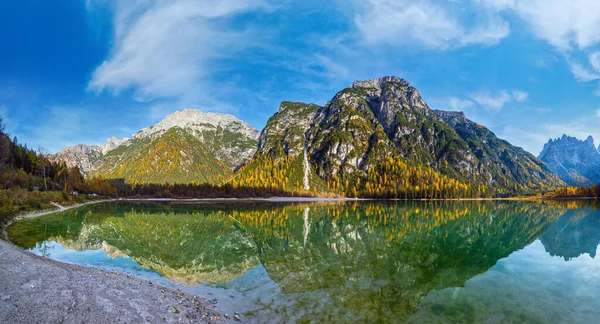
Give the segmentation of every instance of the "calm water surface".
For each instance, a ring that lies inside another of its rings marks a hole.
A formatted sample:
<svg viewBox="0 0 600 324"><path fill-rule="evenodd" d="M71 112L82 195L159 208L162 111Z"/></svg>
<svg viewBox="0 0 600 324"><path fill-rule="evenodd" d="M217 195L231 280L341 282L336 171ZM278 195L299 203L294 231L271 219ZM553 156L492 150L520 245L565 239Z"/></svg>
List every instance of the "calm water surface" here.
<svg viewBox="0 0 600 324"><path fill-rule="evenodd" d="M405 202L399 203L230 204L165 204L109 203L18 222L7 229L11 240L37 254L61 261L122 271L193 292L218 296L220 305L236 307L246 321L301 322L388 322L437 323L441 322L538 323L597 323L600 318L600 263L596 257L600 236L600 214L591 203L453 202Z"/></svg>

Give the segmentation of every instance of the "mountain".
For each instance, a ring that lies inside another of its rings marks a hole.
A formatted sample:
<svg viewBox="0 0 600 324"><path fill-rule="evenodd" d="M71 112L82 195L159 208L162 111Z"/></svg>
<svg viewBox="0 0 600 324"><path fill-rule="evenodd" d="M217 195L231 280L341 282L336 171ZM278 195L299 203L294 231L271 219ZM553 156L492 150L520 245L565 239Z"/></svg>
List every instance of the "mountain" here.
<svg viewBox="0 0 600 324"><path fill-rule="evenodd" d="M90 146L82 144L78 144L76 145L68 146L60 152L56 154L48 156L49 160L56 163L65 162L68 167L78 167L84 175L88 174L94 170L94 162L98 160L102 155L103 148L99 146Z"/></svg>
<svg viewBox="0 0 600 324"><path fill-rule="evenodd" d="M314 105L284 102L279 112L270 119L260 138L259 149L254 159L270 159L269 169L284 170L282 178L287 189L291 184L297 192L309 188L301 180L290 183L286 176L301 168L300 157L306 154L305 178L322 179L330 190L344 192L350 195L387 196L411 198L425 196L443 198L462 195L504 194L552 189L562 184L547 166L533 155L498 138L487 128L467 119L463 113L433 110L428 107L417 90L406 81L396 77L385 77L372 80L354 82L351 87L338 92L326 105L317 109ZM251 176L241 175L238 183L260 182L261 172L250 172Z"/></svg>
<svg viewBox="0 0 600 324"><path fill-rule="evenodd" d="M567 211L558 221L556 221L551 227L540 239L546 250L551 256L560 256L566 261L572 260L584 254L588 254L591 258L595 258L598 247L600 244L600 212L593 208L580 208Z"/></svg>
<svg viewBox="0 0 600 324"><path fill-rule="evenodd" d="M110 138L103 147L80 145L68 147L54 156L72 166L77 165L87 174L98 175L111 179L120 178L129 183L208 183L219 184L233 175L234 171L246 163L253 155L256 149L259 132L244 122L231 115L203 112L191 109L186 109L169 115L156 125L141 130L129 139Z"/></svg>
<svg viewBox="0 0 600 324"><path fill-rule="evenodd" d="M591 135L584 141L578 139L574 137L565 135L555 140L551 139L546 145L538 158L548 165L563 181L572 186L589 186L600 183L600 147L596 148L594 141Z"/></svg>
<svg viewBox="0 0 600 324"><path fill-rule="evenodd" d="M102 147L81 147L86 153L61 152L89 173L111 178L121 178L130 183L227 183L235 187L267 188L300 193L312 192L388 198L444 198L504 195L551 190L564 184L544 163L526 151L498 138L488 128L469 120L463 113L431 110L415 88L405 80L391 76L355 83L339 92L324 106L295 102L283 102L277 113L270 118L261 133L233 116L188 110L171 114L158 124L141 130L129 139L111 139Z"/></svg>
<svg viewBox="0 0 600 324"><path fill-rule="evenodd" d="M326 184L314 171L309 165L305 149L306 135L316 111L321 107L317 105L294 102L282 102L278 112L269 119L259 138L258 148L251 162L241 170L233 181L234 186L269 187L277 187L290 192L299 191L313 191L323 192L328 190Z"/></svg>

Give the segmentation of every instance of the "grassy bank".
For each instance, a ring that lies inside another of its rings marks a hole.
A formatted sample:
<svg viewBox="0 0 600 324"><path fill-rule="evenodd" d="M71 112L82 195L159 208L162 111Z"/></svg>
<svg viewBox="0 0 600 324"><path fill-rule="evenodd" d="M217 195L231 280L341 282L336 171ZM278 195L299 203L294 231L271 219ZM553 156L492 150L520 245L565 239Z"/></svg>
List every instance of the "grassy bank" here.
<svg viewBox="0 0 600 324"><path fill-rule="evenodd" d="M63 191L29 191L25 189L5 189L0 191L0 224L6 223L19 214L40 210L57 208L50 203L57 203L64 206L88 202L96 199L85 195L71 195Z"/></svg>

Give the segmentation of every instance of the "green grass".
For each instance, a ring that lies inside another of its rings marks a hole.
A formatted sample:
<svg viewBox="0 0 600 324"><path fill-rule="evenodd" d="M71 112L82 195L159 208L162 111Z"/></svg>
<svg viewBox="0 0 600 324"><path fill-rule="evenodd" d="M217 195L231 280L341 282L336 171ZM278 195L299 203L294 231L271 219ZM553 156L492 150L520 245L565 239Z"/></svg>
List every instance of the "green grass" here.
<svg viewBox="0 0 600 324"><path fill-rule="evenodd" d="M74 204L86 202L92 200L90 196L82 195L74 196L62 191L29 191L25 189L10 189L8 190L0 190L0 223L6 223L19 214L39 210L55 208L51 203L52 202L66 206Z"/></svg>

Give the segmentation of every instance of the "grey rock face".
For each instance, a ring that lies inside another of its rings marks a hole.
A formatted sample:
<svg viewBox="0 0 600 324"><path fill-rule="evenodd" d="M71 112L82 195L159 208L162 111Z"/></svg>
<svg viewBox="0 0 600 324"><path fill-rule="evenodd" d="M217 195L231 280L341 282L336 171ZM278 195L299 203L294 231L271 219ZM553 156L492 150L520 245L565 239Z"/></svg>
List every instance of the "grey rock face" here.
<svg viewBox="0 0 600 324"><path fill-rule="evenodd" d="M498 138L485 127L467 119L463 112L435 111L429 108L416 89L405 80L395 77L385 77L372 80L354 82L352 86L337 93L331 101L318 110L308 131L308 152L320 176L327 179L339 174L364 173L386 157L404 158L412 162L429 166L447 175L465 182L484 183L505 191L513 191L516 185L525 190L550 188L562 182L544 164L533 155Z"/></svg>
<svg viewBox="0 0 600 324"><path fill-rule="evenodd" d="M55 155L50 156L52 160L59 162L63 161L70 167L78 166L85 175L97 171L106 171L106 164L115 169L119 167L120 158L115 160L113 156L107 162L108 156L113 155L120 157L127 154L127 150L138 143L144 141L154 141L171 129L178 127L190 135L205 143L212 154L230 169L235 169L248 162L255 153L259 134L258 130L231 115L215 113L204 113L200 111L191 109L186 109L169 115L156 125L145 128L133 135L131 139L120 139L115 137L109 138L103 146L89 146L81 144L68 147ZM115 149L126 146L122 153L115 154Z"/></svg>
<svg viewBox="0 0 600 324"><path fill-rule="evenodd" d="M106 140L108 141L102 146L102 154L105 154L115 149L121 145L126 144L128 143L129 139L125 138L124 139L120 139L116 137L112 137Z"/></svg>
<svg viewBox="0 0 600 324"><path fill-rule="evenodd" d="M578 186L591 186L589 185L600 183L600 154L594 143L594 140L590 135L585 141L579 140L577 138L564 135L562 137L554 140L552 139L545 145L539 157L543 161L564 181L569 185Z"/></svg>
<svg viewBox="0 0 600 324"><path fill-rule="evenodd" d="M94 162L102 156L102 148L98 146L89 146L82 144L76 144L78 145L69 146L57 154L48 156L50 160L58 163L63 162L70 168L78 166L82 173L87 174L95 170Z"/></svg>
<svg viewBox="0 0 600 324"><path fill-rule="evenodd" d="M294 157L303 153L306 139L305 134L310 127L316 111L320 107L313 104L309 104L290 102L283 102L280 106L279 111L269 119L259 138L257 155L264 155L276 158L287 156Z"/></svg>

